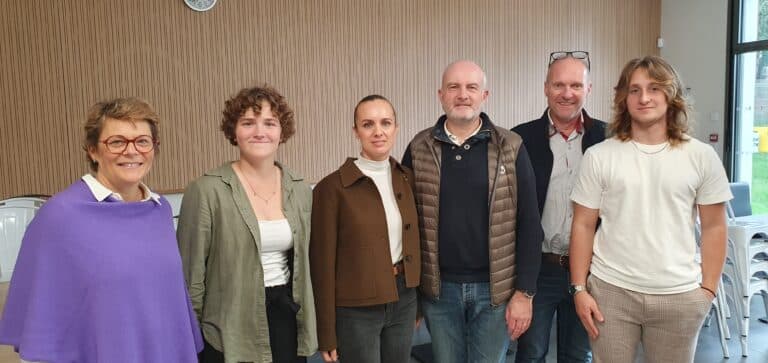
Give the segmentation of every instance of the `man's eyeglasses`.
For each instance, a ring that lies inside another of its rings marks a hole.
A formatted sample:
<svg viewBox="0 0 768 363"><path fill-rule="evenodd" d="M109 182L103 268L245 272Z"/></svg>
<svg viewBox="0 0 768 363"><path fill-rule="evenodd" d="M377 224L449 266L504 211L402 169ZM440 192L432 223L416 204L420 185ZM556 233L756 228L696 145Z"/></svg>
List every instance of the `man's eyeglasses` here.
<svg viewBox="0 0 768 363"><path fill-rule="evenodd" d="M109 152L115 154L121 154L125 152L129 144L133 144L137 152L142 153L147 153L152 151L159 143L150 136L146 135L139 136L133 139L129 139L120 135L115 135L99 142L104 144Z"/></svg>
<svg viewBox="0 0 768 363"><path fill-rule="evenodd" d="M580 60L584 60L588 70L590 70L591 62L590 64L589 52L583 51L558 51L550 53L549 65L552 65L555 61L566 58L571 57Z"/></svg>

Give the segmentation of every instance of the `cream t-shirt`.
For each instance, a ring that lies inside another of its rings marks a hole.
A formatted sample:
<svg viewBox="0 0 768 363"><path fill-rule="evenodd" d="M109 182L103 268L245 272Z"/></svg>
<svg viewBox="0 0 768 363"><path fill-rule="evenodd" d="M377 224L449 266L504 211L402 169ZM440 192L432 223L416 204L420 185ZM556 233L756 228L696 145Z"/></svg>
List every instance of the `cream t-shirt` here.
<svg viewBox="0 0 768 363"><path fill-rule="evenodd" d="M593 257L590 272L606 282L629 290L652 294L672 294L691 290L699 286L700 266L695 260L697 246L694 231L698 205L709 205L729 201L732 196L722 163L712 147L693 138L675 147L668 145L644 145L631 141L623 142L615 138L611 138L587 150L582 161L578 178L571 197L572 201L591 209L598 209L602 222L594 238Z"/></svg>

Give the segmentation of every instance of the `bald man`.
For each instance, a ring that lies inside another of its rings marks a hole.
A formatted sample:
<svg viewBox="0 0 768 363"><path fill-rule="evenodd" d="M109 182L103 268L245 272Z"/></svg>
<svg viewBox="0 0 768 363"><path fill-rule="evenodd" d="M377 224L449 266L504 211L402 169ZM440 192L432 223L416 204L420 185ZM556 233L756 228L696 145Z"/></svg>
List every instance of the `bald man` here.
<svg viewBox="0 0 768 363"><path fill-rule="evenodd" d="M458 60L445 69L438 95L444 112L435 125L417 134L409 145L403 159L403 164L414 169L417 207L419 211L422 253L421 299L423 312L432 338L432 348L435 361L443 363L460 362L503 362L509 337L516 339L529 327L532 311L532 300L536 292L536 281L541 261L541 243L543 237L538 210L533 169L520 136L506 129L496 126L482 109L489 95L485 73L475 62Z"/></svg>

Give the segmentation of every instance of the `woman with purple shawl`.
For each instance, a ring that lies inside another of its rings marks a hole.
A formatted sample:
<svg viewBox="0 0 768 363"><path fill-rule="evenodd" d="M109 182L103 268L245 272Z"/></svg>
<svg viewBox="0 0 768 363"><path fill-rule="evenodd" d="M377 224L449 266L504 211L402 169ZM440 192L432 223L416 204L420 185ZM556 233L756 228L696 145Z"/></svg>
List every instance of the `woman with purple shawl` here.
<svg viewBox="0 0 768 363"><path fill-rule="evenodd" d="M27 228L10 285L9 294L0 324L0 343L12 345L23 360L50 363L81 363L100 362L145 363L149 362L182 363L196 362L196 353L203 347L200 333L185 286L180 257L175 240L171 211L168 201L150 190L142 181L151 168L158 145L158 116L146 102L131 97L97 103L90 109L85 126L84 148L92 171L46 202Z"/></svg>

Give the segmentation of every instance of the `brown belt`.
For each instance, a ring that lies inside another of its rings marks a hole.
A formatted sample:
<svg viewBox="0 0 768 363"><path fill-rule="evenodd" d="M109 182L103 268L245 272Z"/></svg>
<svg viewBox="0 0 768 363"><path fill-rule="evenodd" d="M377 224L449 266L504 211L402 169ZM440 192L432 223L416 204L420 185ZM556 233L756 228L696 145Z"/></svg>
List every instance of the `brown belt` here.
<svg viewBox="0 0 768 363"><path fill-rule="evenodd" d="M393 273L395 276L400 275L404 273L404 266L402 261L400 261L393 265Z"/></svg>
<svg viewBox="0 0 768 363"><path fill-rule="evenodd" d="M550 253L542 253L542 261L558 265L567 270L569 269L569 255L562 255Z"/></svg>

